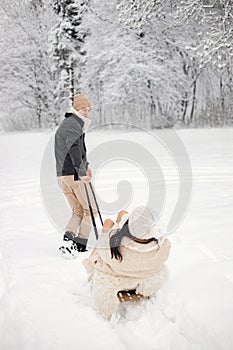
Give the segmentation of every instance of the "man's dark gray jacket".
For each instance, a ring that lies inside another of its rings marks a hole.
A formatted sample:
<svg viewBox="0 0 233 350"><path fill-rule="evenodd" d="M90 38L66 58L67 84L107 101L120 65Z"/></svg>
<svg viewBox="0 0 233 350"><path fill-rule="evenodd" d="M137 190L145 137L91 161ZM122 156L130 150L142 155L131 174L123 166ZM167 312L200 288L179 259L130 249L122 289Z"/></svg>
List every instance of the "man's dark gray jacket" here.
<svg viewBox="0 0 233 350"><path fill-rule="evenodd" d="M74 180L78 180L80 175L85 177L88 164L86 157L85 134L82 129L84 124L83 120L74 114L70 113L66 113L65 118L60 125L57 130L55 136L55 150L56 166L57 176L74 175Z"/></svg>

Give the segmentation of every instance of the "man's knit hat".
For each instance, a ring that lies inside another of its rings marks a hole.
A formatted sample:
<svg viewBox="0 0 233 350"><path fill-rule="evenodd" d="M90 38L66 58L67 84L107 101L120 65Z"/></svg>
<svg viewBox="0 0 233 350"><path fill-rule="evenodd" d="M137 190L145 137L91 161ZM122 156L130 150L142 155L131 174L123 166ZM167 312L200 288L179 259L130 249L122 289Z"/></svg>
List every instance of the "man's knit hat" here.
<svg viewBox="0 0 233 350"><path fill-rule="evenodd" d="M148 207L142 206L138 206L140 207L137 207L130 213L129 218L129 230L132 235L138 238L143 239L148 239L154 237L158 239L163 233L163 229L162 228L157 221L159 219L158 218L155 211Z"/></svg>
<svg viewBox="0 0 233 350"><path fill-rule="evenodd" d="M83 94L77 94L74 96L73 107L76 108L74 109L78 111L82 108L85 107L89 108L91 107L91 103L87 96Z"/></svg>

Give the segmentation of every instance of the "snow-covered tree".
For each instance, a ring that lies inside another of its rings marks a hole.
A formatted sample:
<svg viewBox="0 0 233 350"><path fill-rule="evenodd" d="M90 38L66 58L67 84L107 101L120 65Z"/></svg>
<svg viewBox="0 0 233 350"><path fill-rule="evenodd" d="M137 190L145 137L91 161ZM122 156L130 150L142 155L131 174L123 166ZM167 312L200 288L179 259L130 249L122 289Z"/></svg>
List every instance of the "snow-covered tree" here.
<svg viewBox="0 0 233 350"><path fill-rule="evenodd" d="M0 101L2 110L9 116L9 111L20 112L20 107L24 116L30 111L32 121L36 119L39 126L51 123L55 124L67 105L72 102L73 94L79 91L88 94L95 107L93 111L95 123L100 124L107 122L123 121L132 124L136 123L149 127L169 127L179 123L187 125L225 125L232 122L233 108L232 96L233 88L233 35L232 0L165 0L110 0L106 2L99 0L32 0L1 0L0 45L2 53L0 60Z"/></svg>
<svg viewBox="0 0 233 350"><path fill-rule="evenodd" d="M120 118L133 124L138 115L139 122L148 127L172 125L176 111L174 111L179 92L177 86L183 81L176 72L180 67L174 67L169 54L169 49L163 40L166 35L164 28L159 26L159 18L156 19L156 26L150 19L154 4L149 7L145 21L140 19L138 13L129 13L128 2L110 1L106 4L102 4L100 0L94 0L92 4L92 11L88 15L86 22L91 23L92 33L86 44L88 61L87 68L87 82L97 104L100 104L101 121L107 121L114 122L118 112ZM120 103L124 105L131 104L128 109L119 111L119 104L114 110L114 115L110 116L109 109L106 113L108 120L102 113L103 104L106 109L109 103ZM141 107L137 110L134 109L132 103Z"/></svg>
<svg viewBox="0 0 233 350"><path fill-rule="evenodd" d="M232 104L233 81L232 83L233 65L233 2L226 0L204 0L206 1L199 0L193 1L189 0L187 1L178 1L176 5L175 22L175 28L181 28L188 27L196 32L196 40L190 40L190 36L191 30L187 31L185 48L184 50L187 56L191 57L193 62L195 62L195 78L191 84L196 92L196 119L204 119L205 124L210 118L213 125L224 125L225 119L232 118L233 111ZM182 35L182 40L184 44L185 35Z"/></svg>
<svg viewBox="0 0 233 350"><path fill-rule="evenodd" d="M25 123L27 126L46 126L57 123L57 115L54 109L54 87L57 83L52 79L51 72L51 60L49 44L49 36L53 21L52 10L43 2L22 0L13 0L9 3L7 0L2 0L0 9L2 18L1 25L2 50L0 67L1 73L0 86L1 94L0 99L2 114L5 114L7 123L13 122L16 128L25 127L19 124Z"/></svg>
<svg viewBox="0 0 233 350"><path fill-rule="evenodd" d="M86 20L92 29L91 35L87 42L87 82L90 91L93 95L97 104L100 104L99 111L102 121L115 121L117 111L114 110L114 116L110 117L109 111L103 113L103 105L110 102L139 103L146 106L137 113L143 124L150 126L174 125L177 121L187 125L195 125L209 123L219 124L214 115L210 121L210 116L217 107L226 105L219 113L230 115L231 111L229 96L232 90L231 86L232 82L231 46L230 42L231 28L230 24L232 19L230 15L231 1L214 1L214 7L212 1L192 0L183 1L127 0L113 0L105 4L98 0L93 0L91 9ZM123 110L118 117L128 121L133 121L135 112L130 110L131 118ZM214 39L221 38L223 56L219 53L219 47ZM212 42L214 50L208 48Z"/></svg>
<svg viewBox="0 0 233 350"><path fill-rule="evenodd" d="M57 16L57 20L54 27L52 43L53 49L53 59L54 63L53 72L58 79L59 83L57 94L57 98L60 102L64 99L67 103L67 93L69 94L70 104L72 104L73 96L76 91L80 90L80 80L85 67L85 55L86 53L83 47L85 39L88 34L89 30L83 26L82 19L88 8L89 0L51 0L52 7Z"/></svg>

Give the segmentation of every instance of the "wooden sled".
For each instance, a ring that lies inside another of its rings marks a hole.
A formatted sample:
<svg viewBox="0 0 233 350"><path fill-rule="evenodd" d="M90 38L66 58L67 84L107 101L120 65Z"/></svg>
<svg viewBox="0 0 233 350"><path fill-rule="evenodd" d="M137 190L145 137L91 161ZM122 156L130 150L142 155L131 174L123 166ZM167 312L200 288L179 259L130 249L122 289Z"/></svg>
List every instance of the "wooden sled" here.
<svg viewBox="0 0 233 350"><path fill-rule="evenodd" d="M140 294L134 289L135 290L129 290L119 291L117 294L118 298L120 302L134 302L142 300L148 299L151 297L144 296Z"/></svg>

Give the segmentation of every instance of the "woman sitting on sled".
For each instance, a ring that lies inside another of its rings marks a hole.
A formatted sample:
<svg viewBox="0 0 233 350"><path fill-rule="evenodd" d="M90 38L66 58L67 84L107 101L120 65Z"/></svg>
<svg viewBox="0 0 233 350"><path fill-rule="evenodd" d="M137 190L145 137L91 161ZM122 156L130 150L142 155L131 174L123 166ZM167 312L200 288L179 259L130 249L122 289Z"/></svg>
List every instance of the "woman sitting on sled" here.
<svg viewBox="0 0 233 350"><path fill-rule="evenodd" d="M89 275L89 279L92 280L94 298L99 312L103 318L109 320L118 307L119 301L117 294L119 291L136 289L136 293L141 294L146 297L152 296L161 288L167 277L168 273L166 266L163 266L169 255L170 249L170 244L169 240L163 237L160 226L155 223L157 219L154 211L146 207L141 206L136 208L129 214L125 211L120 212L115 223L110 219L105 220L102 231L99 238L97 247L95 247L88 259L85 259L83 263Z"/></svg>

